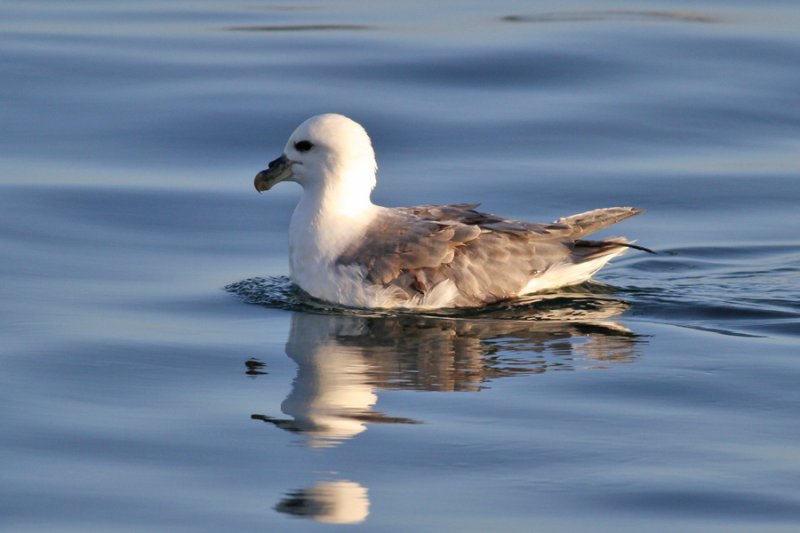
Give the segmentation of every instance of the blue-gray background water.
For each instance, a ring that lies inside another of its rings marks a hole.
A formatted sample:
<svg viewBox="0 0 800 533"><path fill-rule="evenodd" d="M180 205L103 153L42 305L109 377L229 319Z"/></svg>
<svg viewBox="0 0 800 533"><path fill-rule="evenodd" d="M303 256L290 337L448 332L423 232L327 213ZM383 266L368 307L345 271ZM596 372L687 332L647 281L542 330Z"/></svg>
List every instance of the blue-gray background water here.
<svg viewBox="0 0 800 533"><path fill-rule="evenodd" d="M800 54L800 9L795 1L448 2L5 1L0 6L0 453L0 529L11 531L301 531L354 523L369 531L796 531L800 525ZM251 177L279 154L289 133L306 117L329 110L350 115L371 132L381 170L374 200L387 205L480 201L488 212L542 222L597 207L633 205L649 211L605 233L625 235L660 252L657 256L632 251L603 271L594 283L519 306L437 317L349 313L307 305L287 281L286 231L299 190L290 183L258 196Z"/></svg>

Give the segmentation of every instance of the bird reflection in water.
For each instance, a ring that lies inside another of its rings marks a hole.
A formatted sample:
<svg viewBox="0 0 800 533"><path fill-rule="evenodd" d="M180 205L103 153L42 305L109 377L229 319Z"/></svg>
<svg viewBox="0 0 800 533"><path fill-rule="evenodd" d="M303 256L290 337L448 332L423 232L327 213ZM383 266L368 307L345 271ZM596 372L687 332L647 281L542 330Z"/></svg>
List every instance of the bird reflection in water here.
<svg viewBox="0 0 800 533"><path fill-rule="evenodd" d="M304 445L314 448L334 447L360 434L372 423L416 424L420 422L411 418L387 415L375 409L380 390L479 391L491 381L510 376L586 368L606 368L614 364L631 362L636 359L642 338L612 320L627 308L626 302L596 294L559 293L512 304L450 316L397 315L393 316L361 316L350 314L294 311L286 352L298 367L289 395L281 404L282 418L257 413L252 417L301 436ZM332 524L357 524L366 520L370 505L367 488L351 480L320 481L309 488L291 491L275 506L276 510L289 515ZM251 358L247 375L263 372L263 363Z"/></svg>
<svg viewBox="0 0 800 533"><path fill-rule="evenodd" d="M387 415L374 409L380 390L477 391L493 380L516 375L583 368L602 368L635 360L641 337L610 319L628 308L624 301L594 295L560 294L536 298L534 314L529 307L516 305L477 311L471 316L423 316L419 315L367 316L294 312L285 352L299 366L291 390L281 406L285 419L256 413L251 417L300 435L307 446L318 448L335 446L363 432L370 423L414 424L420 422L411 418Z"/></svg>
<svg viewBox="0 0 800 533"><path fill-rule="evenodd" d="M366 488L355 482L346 480L320 482L309 488L290 492L275 506L276 510L296 517L309 518L322 523L333 524L356 524L364 521L368 517L370 504Z"/></svg>

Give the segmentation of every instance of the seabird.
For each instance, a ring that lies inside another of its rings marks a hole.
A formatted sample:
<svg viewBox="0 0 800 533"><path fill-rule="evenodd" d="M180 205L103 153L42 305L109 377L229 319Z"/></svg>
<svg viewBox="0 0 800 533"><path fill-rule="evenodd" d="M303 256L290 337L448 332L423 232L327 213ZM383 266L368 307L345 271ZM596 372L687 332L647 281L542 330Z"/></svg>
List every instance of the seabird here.
<svg viewBox="0 0 800 533"><path fill-rule="evenodd" d="M644 211L631 207L603 208L565 217L548 224L512 220L477 211L478 204L430 205L392 209L373 204L370 197L376 182L376 159L369 136L361 125L340 114L323 114L309 118L292 133L281 155L255 176L254 185L260 193L285 180L301 184L303 193L291 219L289 231L289 256L292 281L314 298L347 307L428 309L478 306L585 282L607 262L632 247L649 251L621 237L584 241L587 235Z"/></svg>

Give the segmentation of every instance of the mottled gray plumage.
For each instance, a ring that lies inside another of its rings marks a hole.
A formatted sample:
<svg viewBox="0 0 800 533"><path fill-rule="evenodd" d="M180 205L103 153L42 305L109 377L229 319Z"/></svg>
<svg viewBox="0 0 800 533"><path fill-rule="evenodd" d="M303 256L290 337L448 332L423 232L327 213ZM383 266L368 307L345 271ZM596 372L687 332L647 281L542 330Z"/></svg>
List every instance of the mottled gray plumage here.
<svg viewBox="0 0 800 533"><path fill-rule="evenodd" d="M552 224L541 224L505 219L475 210L479 204L457 204L449 205L386 209L371 223L362 239L341 254L336 263L343 265L358 265L364 268L366 280L371 283L401 290L409 300L422 297L446 279L455 284L459 295L452 305L457 306L479 305L515 297L536 277L545 275L552 268L578 264L621 253L628 243L624 238L616 238L599 241L584 241L582 237L642 212L638 209L627 207L599 209L560 219Z"/></svg>

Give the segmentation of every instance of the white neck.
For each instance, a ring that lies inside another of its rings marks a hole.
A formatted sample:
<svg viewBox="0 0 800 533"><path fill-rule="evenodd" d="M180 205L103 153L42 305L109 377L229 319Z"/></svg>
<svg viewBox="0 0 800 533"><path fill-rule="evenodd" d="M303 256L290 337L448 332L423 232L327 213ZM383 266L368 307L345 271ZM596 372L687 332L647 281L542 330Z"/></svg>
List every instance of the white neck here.
<svg viewBox="0 0 800 533"><path fill-rule="evenodd" d="M374 172L371 177L367 176L360 180L321 180L304 185L304 191L292 217L289 236L291 266L294 274L301 258L306 265L310 262L329 263L337 258L353 241L361 236L379 208L370 201L371 188L369 178L374 184Z"/></svg>

